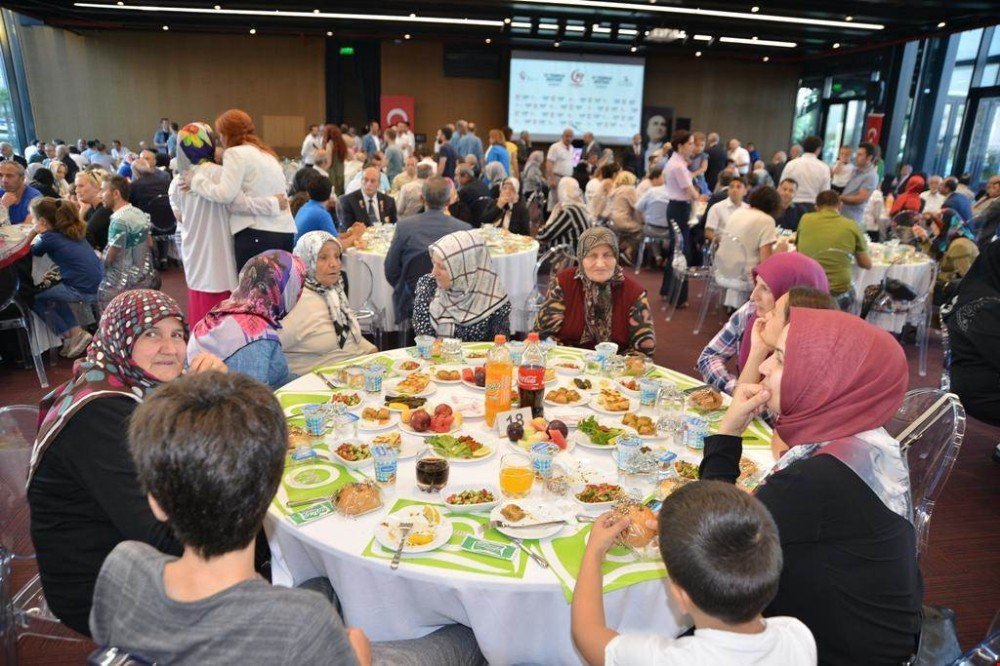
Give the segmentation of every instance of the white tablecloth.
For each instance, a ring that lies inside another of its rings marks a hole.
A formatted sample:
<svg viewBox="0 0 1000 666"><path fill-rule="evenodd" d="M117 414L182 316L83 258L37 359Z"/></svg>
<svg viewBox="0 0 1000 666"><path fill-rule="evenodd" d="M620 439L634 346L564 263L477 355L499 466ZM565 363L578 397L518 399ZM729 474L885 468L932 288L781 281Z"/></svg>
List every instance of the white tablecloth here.
<svg viewBox="0 0 1000 666"><path fill-rule="evenodd" d="M920 296L927 294L933 287L933 260L928 258L922 262L891 265L886 263L874 263L871 269L863 269L854 264L852 271L856 297L863 300L865 290L868 286L879 283L888 275L908 285ZM908 313L888 313L872 312L867 316L867 321L890 332L899 333L907 322Z"/></svg>
<svg viewBox="0 0 1000 666"><path fill-rule="evenodd" d="M399 330L392 304L393 287L386 280L384 270L385 254L351 248L344 254L343 267L351 286L350 301L352 308L360 308L366 295L352 286L365 283L368 278L360 264L366 265L371 269L374 280L371 302L382 314L382 325L384 330ZM530 249L515 254L495 255L491 257L495 268L508 294L511 304L511 331L528 331L533 322L526 322L525 304L534 286L532 283L535 263L538 255L538 244L534 243Z"/></svg>
<svg viewBox="0 0 1000 666"><path fill-rule="evenodd" d="M272 551L273 583L292 587L316 576L328 576L342 604L347 625L360 627L375 641L421 637L446 624L458 622L471 627L488 662L496 665L520 663L573 664L581 662L570 637L570 607L554 574L529 560L522 579L444 570L403 562L397 572L390 571L388 561L365 558L361 555L387 510L355 519L333 515L302 527L295 527L272 506L265 524ZM669 599L663 579L628 586L604 596L607 623L620 631L675 635L691 624ZM511 451L508 445L483 433L483 419L469 420L463 429L482 436L499 450L489 459L474 464L451 464L450 483L488 483L497 486L501 455ZM415 461L411 460L399 463L396 497L439 502L439 496L420 493L415 484ZM570 464L585 460L593 467L616 479L609 452L579 448L558 457ZM430 405L484 395L460 385L439 385L429 400ZM315 375L308 375L295 380L281 391L323 391L326 387ZM769 448L746 449L746 455L755 459L763 470L771 464ZM547 406L547 417L562 410L591 414L589 407L559 408ZM698 454L678 447L675 452L694 463ZM402 358L406 352L398 350L386 354ZM575 526L566 526L561 535L571 534ZM701 381L690 379L691 386Z"/></svg>

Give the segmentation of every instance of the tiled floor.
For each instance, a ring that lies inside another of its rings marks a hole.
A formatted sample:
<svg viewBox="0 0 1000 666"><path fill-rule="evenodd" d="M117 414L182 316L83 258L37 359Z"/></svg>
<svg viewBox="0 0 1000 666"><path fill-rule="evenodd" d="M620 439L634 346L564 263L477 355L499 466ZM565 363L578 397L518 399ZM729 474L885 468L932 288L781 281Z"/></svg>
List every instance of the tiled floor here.
<svg viewBox="0 0 1000 666"><path fill-rule="evenodd" d="M996 541L997 528L1000 523L1000 466L990 460L990 453L1000 437L1000 431L970 419L963 447L933 516L930 548L922 563L926 602L951 607L957 612L959 635L964 648L980 641L1000 604L1000 553ZM657 320L657 363L695 375L694 364L699 352L722 323L723 314L711 315L699 335L692 334L701 290L700 285L692 285L692 308L678 311L672 322L664 322L659 302L654 299L653 306ZM21 642L21 664L80 664L92 646L26 638ZM42 394L33 370L0 369L0 404L36 403ZM917 372L916 348L912 345L905 346L911 369L911 388L937 385L941 368L939 343L935 336L930 346L927 377L920 377ZM164 276L164 289L184 304L185 288L180 270L172 267ZM70 375L70 364L61 359L55 367L48 368L53 387ZM653 294L658 292L660 275L647 269L638 277ZM15 588L32 573L29 567L19 564L16 569Z"/></svg>

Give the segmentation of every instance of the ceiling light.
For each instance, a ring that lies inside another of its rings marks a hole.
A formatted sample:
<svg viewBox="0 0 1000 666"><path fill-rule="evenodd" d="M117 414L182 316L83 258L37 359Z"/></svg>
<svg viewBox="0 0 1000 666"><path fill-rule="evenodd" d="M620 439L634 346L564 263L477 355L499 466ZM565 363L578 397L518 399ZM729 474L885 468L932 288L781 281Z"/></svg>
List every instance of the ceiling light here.
<svg viewBox="0 0 1000 666"><path fill-rule="evenodd" d="M255 35L257 31L256 30L255 28L251 28L249 31L250 36L251 35Z"/></svg>
<svg viewBox="0 0 1000 666"><path fill-rule="evenodd" d="M697 34L693 36L693 39L697 41L712 41L714 37L707 35L705 35Z"/></svg>
<svg viewBox="0 0 1000 666"><path fill-rule="evenodd" d="M333 36L333 32L331 31L327 31L326 34L327 37L331 37Z"/></svg>
<svg viewBox="0 0 1000 666"><path fill-rule="evenodd" d="M410 13L410 18L415 18L416 16L416 14L414 13Z"/></svg>
<svg viewBox="0 0 1000 666"><path fill-rule="evenodd" d="M848 22L852 22L853 20L853 16L849 15L845 17L845 21Z"/></svg>
<svg viewBox="0 0 1000 666"><path fill-rule="evenodd" d="M485 41L486 44L490 44L492 43L492 39L490 38L486 38Z"/></svg>
<svg viewBox="0 0 1000 666"><path fill-rule="evenodd" d="M558 48L559 48L560 44L561 43L557 41L553 43L553 47Z"/></svg>
<svg viewBox="0 0 1000 666"><path fill-rule="evenodd" d="M123 6L124 4L125 3L120 0L117 3L118 6Z"/></svg>
<svg viewBox="0 0 1000 666"><path fill-rule="evenodd" d="M510 24L514 28L530 29L532 26L531 22L515 21Z"/></svg>
<svg viewBox="0 0 1000 666"><path fill-rule="evenodd" d="M624 28L619 28L618 32L620 35L635 36L639 33L636 29Z"/></svg>
<svg viewBox="0 0 1000 666"><path fill-rule="evenodd" d="M163 25L162 28L163 31L169 31L169 26L167 25Z"/></svg>
<svg viewBox="0 0 1000 666"><path fill-rule="evenodd" d="M215 5L214 8L216 11L221 10L221 6L219 5Z"/></svg>
<svg viewBox="0 0 1000 666"><path fill-rule="evenodd" d="M772 14L750 13L668 5L653 5L630 2L617 2L609 0L520 0L520 4L531 4L565 6L581 9L604 9L678 14L692 16L704 16L718 18L807 25L815 25L831 27L848 27L854 29L881 30L885 28L884 24L866 23L848 23L844 21L830 20Z"/></svg>
<svg viewBox="0 0 1000 666"><path fill-rule="evenodd" d="M611 28L601 26L598 24L592 24L592 32L597 33L607 34L611 32Z"/></svg>
<svg viewBox="0 0 1000 666"><path fill-rule="evenodd" d="M839 49L841 45L840 43L834 43L832 46L833 49Z"/></svg>
<svg viewBox="0 0 1000 666"><path fill-rule="evenodd" d="M544 30L553 31L558 30L559 27L558 24L546 23L541 23L537 26L539 30Z"/></svg>
<svg viewBox="0 0 1000 666"><path fill-rule="evenodd" d="M311 12L286 10L268 11L264 10L223 8L217 12L237 16L261 16L289 18L298 18L319 16L326 19L359 21L423 23L452 25L457 24L490 27L500 27L504 23L499 20L474 19L474 20L437 16L422 16L418 18L413 13L409 17L400 15L338 12L322 12L318 10ZM119 6L108 3L84 2L75 2L73 6L82 8L119 10L152 13L189 14L215 14L216 10L206 7L143 5Z"/></svg>
<svg viewBox="0 0 1000 666"><path fill-rule="evenodd" d="M760 11L760 7L758 6L754 6L751 8L751 12L756 13L757 13Z"/></svg>
<svg viewBox="0 0 1000 666"><path fill-rule="evenodd" d="M576 32L581 33L586 31L586 27L577 25L567 25L564 29L568 32Z"/></svg>
<svg viewBox="0 0 1000 666"><path fill-rule="evenodd" d="M946 22L944 21L942 21L937 24L937 28L943 28L946 26Z"/></svg>
<svg viewBox="0 0 1000 666"><path fill-rule="evenodd" d="M638 50L636 46L632 46L630 49L630 52L634 53Z"/></svg>
<svg viewBox="0 0 1000 666"><path fill-rule="evenodd" d="M757 41L758 39L758 37L753 35L752 40Z"/></svg>
<svg viewBox="0 0 1000 666"><path fill-rule="evenodd" d="M795 42L791 42L772 40L749 39L734 37L720 37L719 41L723 43L742 44L779 47L784 48L795 48L798 44Z"/></svg>
<svg viewBox="0 0 1000 666"><path fill-rule="evenodd" d="M511 23L511 19L509 18L505 18L504 21L505 24L509 24Z"/></svg>
<svg viewBox="0 0 1000 666"><path fill-rule="evenodd" d="M762 60L763 60L765 63L769 61L769 57L768 56L764 56Z"/></svg>
<svg viewBox="0 0 1000 666"><path fill-rule="evenodd" d="M409 34L404 34L404 39L409 40L411 39L411 35Z"/></svg>
<svg viewBox="0 0 1000 666"><path fill-rule="evenodd" d="M700 57L702 56L702 52L700 51L696 51L695 55L696 57Z"/></svg>

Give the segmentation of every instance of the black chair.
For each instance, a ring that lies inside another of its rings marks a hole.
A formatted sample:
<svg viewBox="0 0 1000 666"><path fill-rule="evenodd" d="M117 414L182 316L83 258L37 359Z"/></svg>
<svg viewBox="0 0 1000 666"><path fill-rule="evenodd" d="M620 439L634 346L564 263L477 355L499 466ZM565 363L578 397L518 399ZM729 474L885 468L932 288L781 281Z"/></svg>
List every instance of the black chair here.
<svg viewBox="0 0 1000 666"><path fill-rule="evenodd" d="M413 307L413 301L417 282L419 278L430 273L433 268L429 253L424 252L417 255L412 258L404 265L401 279L404 284L402 297L398 303L393 303L396 307L396 319L399 326L401 346L407 346L408 335L411 328L411 318Z"/></svg>
<svg viewBox="0 0 1000 666"><path fill-rule="evenodd" d="M49 384L41 355L31 348L31 341L33 330L32 310L22 299L19 293L19 276L14 266L8 266L0 271L0 330L15 330L20 332L18 337L25 362L30 358L34 365L41 388L47 389Z"/></svg>
<svg viewBox="0 0 1000 666"><path fill-rule="evenodd" d="M155 257L158 266L162 271L166 268L169 255L169 246L176 231L176 219L167 194L158 194L151 199L146 206L145 212L149 214L152 227L151 233L154 241Z"/></svg>

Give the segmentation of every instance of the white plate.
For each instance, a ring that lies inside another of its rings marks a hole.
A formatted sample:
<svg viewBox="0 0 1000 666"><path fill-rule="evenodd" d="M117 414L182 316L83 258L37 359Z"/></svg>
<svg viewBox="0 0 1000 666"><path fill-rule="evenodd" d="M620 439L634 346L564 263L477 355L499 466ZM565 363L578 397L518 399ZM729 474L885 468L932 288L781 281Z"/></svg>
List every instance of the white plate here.
<svg viewBox="0 0 1000 666"><path fill-rule="evenodd" d="M508 437L499 437L499 441L506 443L515 451L521 453L530 454L530 445L527 449L522 445L520 441L516 442L512 442ZM572 437L572 433L566 437L566 448L558 450L555 454L572 452L575 448L576 442ZM552 443L551 440L545 440L546 443ZM531 444L532 447L533 445L541 442L535 442ZM553 446L559 447L553 442Z"/></svg>
<svg viewBox="0 0 1000 666"><path fill-rule="evenodd" d="M579 429L579 425L569 436L579 445L584 448L601 451L611 451L615 449L617 445L612 441L607 445L598 445L591 442L589 436ZM620 428L624 432L634 432L632 429L622 425L618 422L613 420L598 418L596 422L600 425L616 429Z"/></svg>
<svg viewBox="0 0 1000 666"><path fill-rule="evenodd" d="M431 375L432 382L442 384L456 384L461 383L461 371L464 366L460 365L438 365L428 368L427 372ZM459 372L459 378L452 380L444 380L436 378L436 372L440 370L451 371L455 371Z"/></svg>
<svg viewBox="0 0 1000 666"><path fill-rule="evenodd" d="M399 547L399 538L392 539L392 532L398 529L398 524L404 522L414 522L415 526L422 523L426 524L426 520L423 515L423 505L410 505L395 513L391 514L378 524L375 530L375 539L385 548L393 552ZM439 548L448 542L453 532L452 522L443 514L440 522L435 528L435 537L431 542L418 546L404 546L402 553L407 554L428 552Z"/></svg>
<svg viewBox="0 0 1000 666"><path fill-rule="evenodd" d="M626 426L620 422L626 413L624 413L612 420L615 424L615 427L620 427L628 429L641 439L646 440L658 440L667 438L668 434L657 429L656 434L650 435L641 434L634 428L630 426ZM612 425L606 418L598 420L604 425ZM637 414L640 416L649 416L652 420L655 426L657 419L647 414Z"/></svg>
<svg viewBox="0 0 1000 666"><path fill-rule="evenodd" d="M386 395L398 395L414 397L426 397L431 395L436 391L436 387L433 381L429 382L428 386L422 391L418 393L411 393L399 391L397 387L405 378L391 381L384 384Z"/></svg>
<svg viewBox="0 0 1000 666"><path fill-rule="evenodd" d="M372 464L373 459L370 454L369 457L356 461L350 461L342 457L337 451L337 447L331 446L330 449L331 455L334 462L341 464L351 469L358 469ZM351 442L346 442L357 446L362 444L363 442L353 441Z"/></svg>
<svg viewBox="0 0 1000 666"><path fill-rule="evenodd" d="M603 512L613 508L615 504L614 500L606 502L584 502L577 497L577 494L583 491L586 485L574 488L571 495L574 502L588 510ZM622 494L624 495L624 491L619 485L619 489L622 490Z"/></svg>
<svg viewBox="0 0 1000 666"><path fill-rule="evenodd" d="M515 504L529 514L521 522L529 523L544 522L550 520L558 520L566 517L548 504L541 503L536 500L525 499L505 501L493 508L490 513L490 520L509 522L501 513L502 509L509 504ZM509 537L525 539L542 539L554 536L563 530L564 524L553 525L531 528L513 528L496 527L497 531Z"/></svg>
<svg viewBox="0 0 1000 666"><path fill-rule="evenodd" d="M427 366L427 361L423 359L420 359L409 357L398 360L393 363L392 369L397 373L404 375L420 370ZM402 367L404 363L415 363L419 364L415 368L405 369Z"/></svg>
<svg viewBox="0 0 1000 666"><path fill-rule="evenodd" d="M602 414L621 416L628 412L635 412L639 406L639 400L635 398L629 398L629 407L627 410L613 411L607 409L600 404L598 401L602 394L598 393L593 395L588 404L589 407L595 411Z"/></svg>
<svg viewBox="0 0 1000 666"><path fill-rule="evenodd" d="M582 361L567 359L552 359L551 363L558 375L559 374L572 377L582 374L585 366ZM572 363L574 367L573 368L563 367L559 363Z"/></svg>
<svg viewBox="0 0 1000 666"><path fill-rule="evenodd" d="M468 483L466 484L450 485L441 490L441 495L445 504L451 512L457 513L480 512L490 511L499 501L501 497L499 490L491 484L482 484ZM494 497L493 501L474 504L452 504L447 501L448 496L469 490L477 491L483 489L489 491Z"/></svg>
<svg viewBox="0 0 1000 666"><path fill-rule="evenodd" d="M546 391L546 395L544 400L545 404L560 407L572 407L586 405L590 397L587 392L571 386L560 386L550 391ZM574 390L578 393L580 397L577 401L566 403L557 403L549 399L548 394L552 391L557 390L560 388L566 388Z"/></svg>
<svg viewBox="0 0 1000 666"><path fill-rule="evenodd" d="M570 430L575 429L580 421L589 414L582 414L576 411L563 410L564 405L557 405L555 409L547 410L546 415L549 420L559 420L564 422Z"/></svg>
<svg viewBox="0 0 1000 666"><path fill-rule="evenodd" d="M464 356L464 361L465 365L470 366L481 366L485 364L486 358L485 354L485 350L476 350L477 352L481 351L484 355L478 358L471 358L467 355Z"/></svg>
<svg viewBox="0 0 1000 666"><path fill-rule="evenodd" d="M368 432L376 432L392 428L398 425L400 417L399 412L390 410L390 417L387 422L383 423L376 421L368 421L363 418L359 418L358 425L359 431ZM373 408L378 409L383 407L376 404Z"/></svg>
<svg viewBox="0 0 1000 666"><path fill-rule="evenodd" d="M342 388L331 392L333 394L356 394L360 399L358 403L354 405L345 405L348 411L355 411L363 408L365 401L365 396L364 391L353 389Z"/></svg>
<svg viewBox="0 0 1000 666"><path fill-rule="evenodd" d="M630 389L622 384L622 380L631 381L636 381L638 384L638 379L634 377L622 377L614 380L612 388L629 397L635 398L639 397L640 393L639 389Z"/></svg>
<svg viewBox="0 0 1000 666"><path fill-rule="evenodd" d="M402 411L399 408L390 407L388 403L384 403L384 400L382 404L392 412L399 413ZM419 407L415 408L410 408L411 410L419 408L426 408L427 403L425 400L424 404ZM408 396L411 397L413 396ZM378 405L381 406L383 405Z"/></svg>
<svg viewBox="0 0 1000 666"><path fill-rule="evenodd" d="M464 420L483 418L485 415L485 408L484 401L480 398L474 398L464 397L456 399L452 405L453 411L461 414Z"/></svg>
<svg viewBox="0 0 1000 666"><path fill-rule="evenodd" d="M474 382L469 382L463 379L462 379L460 383L471 390L485 392L485 386L481 387L476 385Z"/></svg>
<svg viewBox="0 0 1000 666"><path fill-rule="evenodd" d="M482 444L489 450L489 453L483 456L472 458L460 458L446 457L449 463L463 465L478 463L486 460L490 460L496 453L497 447L493 438L488 433L457 430L453 430L448 433L429 433L429 435L439 435L443 434L455 437L466 435L470 436ZM427 447L433 449L428 442Z"/></svg>
<svg viewBox="0 0 1000 666"><path fill-rule="evenodd" d="M454 435L460 430L461 426L456 426L453 422L451 429L446 433L435 432L435 431L429 429L424 432L418 432L412 429L412 427L407 423L399 422L399 428L401 432L420 437L427 437L435 435L447 434Z"/></svg>

